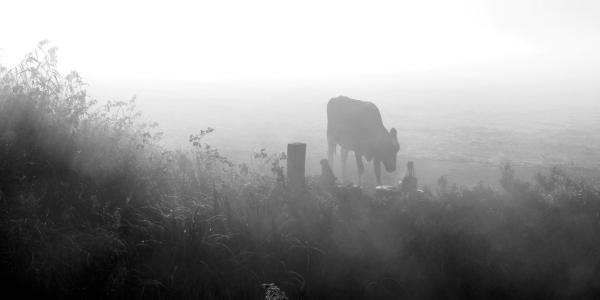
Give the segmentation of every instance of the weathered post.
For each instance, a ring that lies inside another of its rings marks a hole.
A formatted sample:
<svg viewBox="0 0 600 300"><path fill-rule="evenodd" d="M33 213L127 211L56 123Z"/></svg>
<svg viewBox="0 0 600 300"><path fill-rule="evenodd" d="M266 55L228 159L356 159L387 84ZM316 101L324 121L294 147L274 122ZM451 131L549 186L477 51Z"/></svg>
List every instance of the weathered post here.
<svg viewBox="0 0 600 300"><path fill-rule="evenodd" d="M292 188L301 188L305 187L305 167L306 147L306 143L292 143L288 144L287 151L287 168L288 186Z"/></svg>
<svg viewBox="0 0 600 300"><path fill-rule="evenodd" d="M412 163L410 160L407 164L407 170L406 175L403 179L401 183L401 189L400 189L402 193L407 193L413 191L417 191L418 187L417 183L418 181L415 174L413 161Z"/></svg>

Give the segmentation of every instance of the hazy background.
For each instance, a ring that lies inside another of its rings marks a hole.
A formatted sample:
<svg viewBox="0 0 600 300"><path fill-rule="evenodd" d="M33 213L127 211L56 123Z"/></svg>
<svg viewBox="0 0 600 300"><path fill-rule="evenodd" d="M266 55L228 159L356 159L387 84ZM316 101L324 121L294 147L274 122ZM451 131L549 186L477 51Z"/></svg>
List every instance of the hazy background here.
<svg viewBox="0 0 600 300"><path fill-rule="evenodd" d="M236 161L248 160L253 147L265 147L272 153L284 151L288 142L305 142L308 146L307 169L309 175L321 173L318 160L326 157L326 104L329 99L341 95L374 102L381 110L385 126L399 129L400 150L398 171L384 178L384 183L396 182L403 176L406 160L414 161L420 184L434 185L438 176L447 174L451 181L469 185L481 179L493 185L499 174L498 167L505 160L514 161L520 176L526 179L535 171L560 162L572 173L592 180L600 178L600 117L600 1L392 1L388 2L320 1L287 2L279 1L197 1L191 2L109 1L87 4L75 1L14 1L3 5L4 14L0 20L0 63L10 69L43 38L58 46L61 74L77 70L90 85L89 94L100 101L128 100L137 93L139 107L149 119L158 121L167 135L166 146L187 148L187 136L209 126L217 129L206 140ZM372 177L372 165L366 165L367 175ZM22 21L25 14L30 22Z"/></svg>

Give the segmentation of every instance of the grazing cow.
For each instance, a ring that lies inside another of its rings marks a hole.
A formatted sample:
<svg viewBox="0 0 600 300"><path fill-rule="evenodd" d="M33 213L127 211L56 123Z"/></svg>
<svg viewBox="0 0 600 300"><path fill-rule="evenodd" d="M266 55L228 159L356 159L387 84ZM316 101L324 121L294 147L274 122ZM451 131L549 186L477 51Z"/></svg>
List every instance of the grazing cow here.
<svg viewBox="0 0 600 300"><path fill-rule="evenodd" d="M364 171L362 156L369 162L374 158L374 167L377 185L381 187L380 170L380 161L384 164L386 171L393 172L396 168L396 155L400 148L397 138L397 131L393 127L390 132L384 127L379 109L374 103L351 99L347 97L342 96L329 100L327 106L327 119L328 161L333 168L333 158L337 145L341 146L342 180L346 182L346 162L349 150L355 152L358 174L358 185L361 186L361 177Z"/></svg>

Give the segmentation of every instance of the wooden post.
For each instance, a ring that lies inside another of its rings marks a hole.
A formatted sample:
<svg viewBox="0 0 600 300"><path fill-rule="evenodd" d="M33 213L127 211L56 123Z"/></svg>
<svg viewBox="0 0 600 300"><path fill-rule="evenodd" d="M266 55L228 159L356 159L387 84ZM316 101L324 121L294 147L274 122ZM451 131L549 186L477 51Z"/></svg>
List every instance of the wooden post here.
<svg viewBox="0 0 600 300"><path fill-rule="evenodd" d="M401 190L404 192L417 190L418 186L417 183L418 181L415 174L413 161L412 163L410 160L407 164L407 172L405 177L404 178L403 177Z"/></svg>
<svg viewBox="0 0 600 300"><path fill-rule="evenodd" d="M305 167L306 147L306 143L292 143L288 144L287 151L287 168L288 186L292 188L301 188L305 187Z"/></svg>

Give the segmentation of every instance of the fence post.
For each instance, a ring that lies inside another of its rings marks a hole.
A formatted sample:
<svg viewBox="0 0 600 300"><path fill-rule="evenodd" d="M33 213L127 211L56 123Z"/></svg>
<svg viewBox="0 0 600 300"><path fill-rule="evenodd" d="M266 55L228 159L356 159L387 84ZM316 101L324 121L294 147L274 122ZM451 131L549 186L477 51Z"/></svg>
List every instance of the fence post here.
<svg viewBox="0 0 600 300"><path fill-rule="evenodd" d="M298 188L305 187L305 167L306 145L305 143L292 143L288 144L287 151L287 168L288 186L292 188Z"/></svg>

